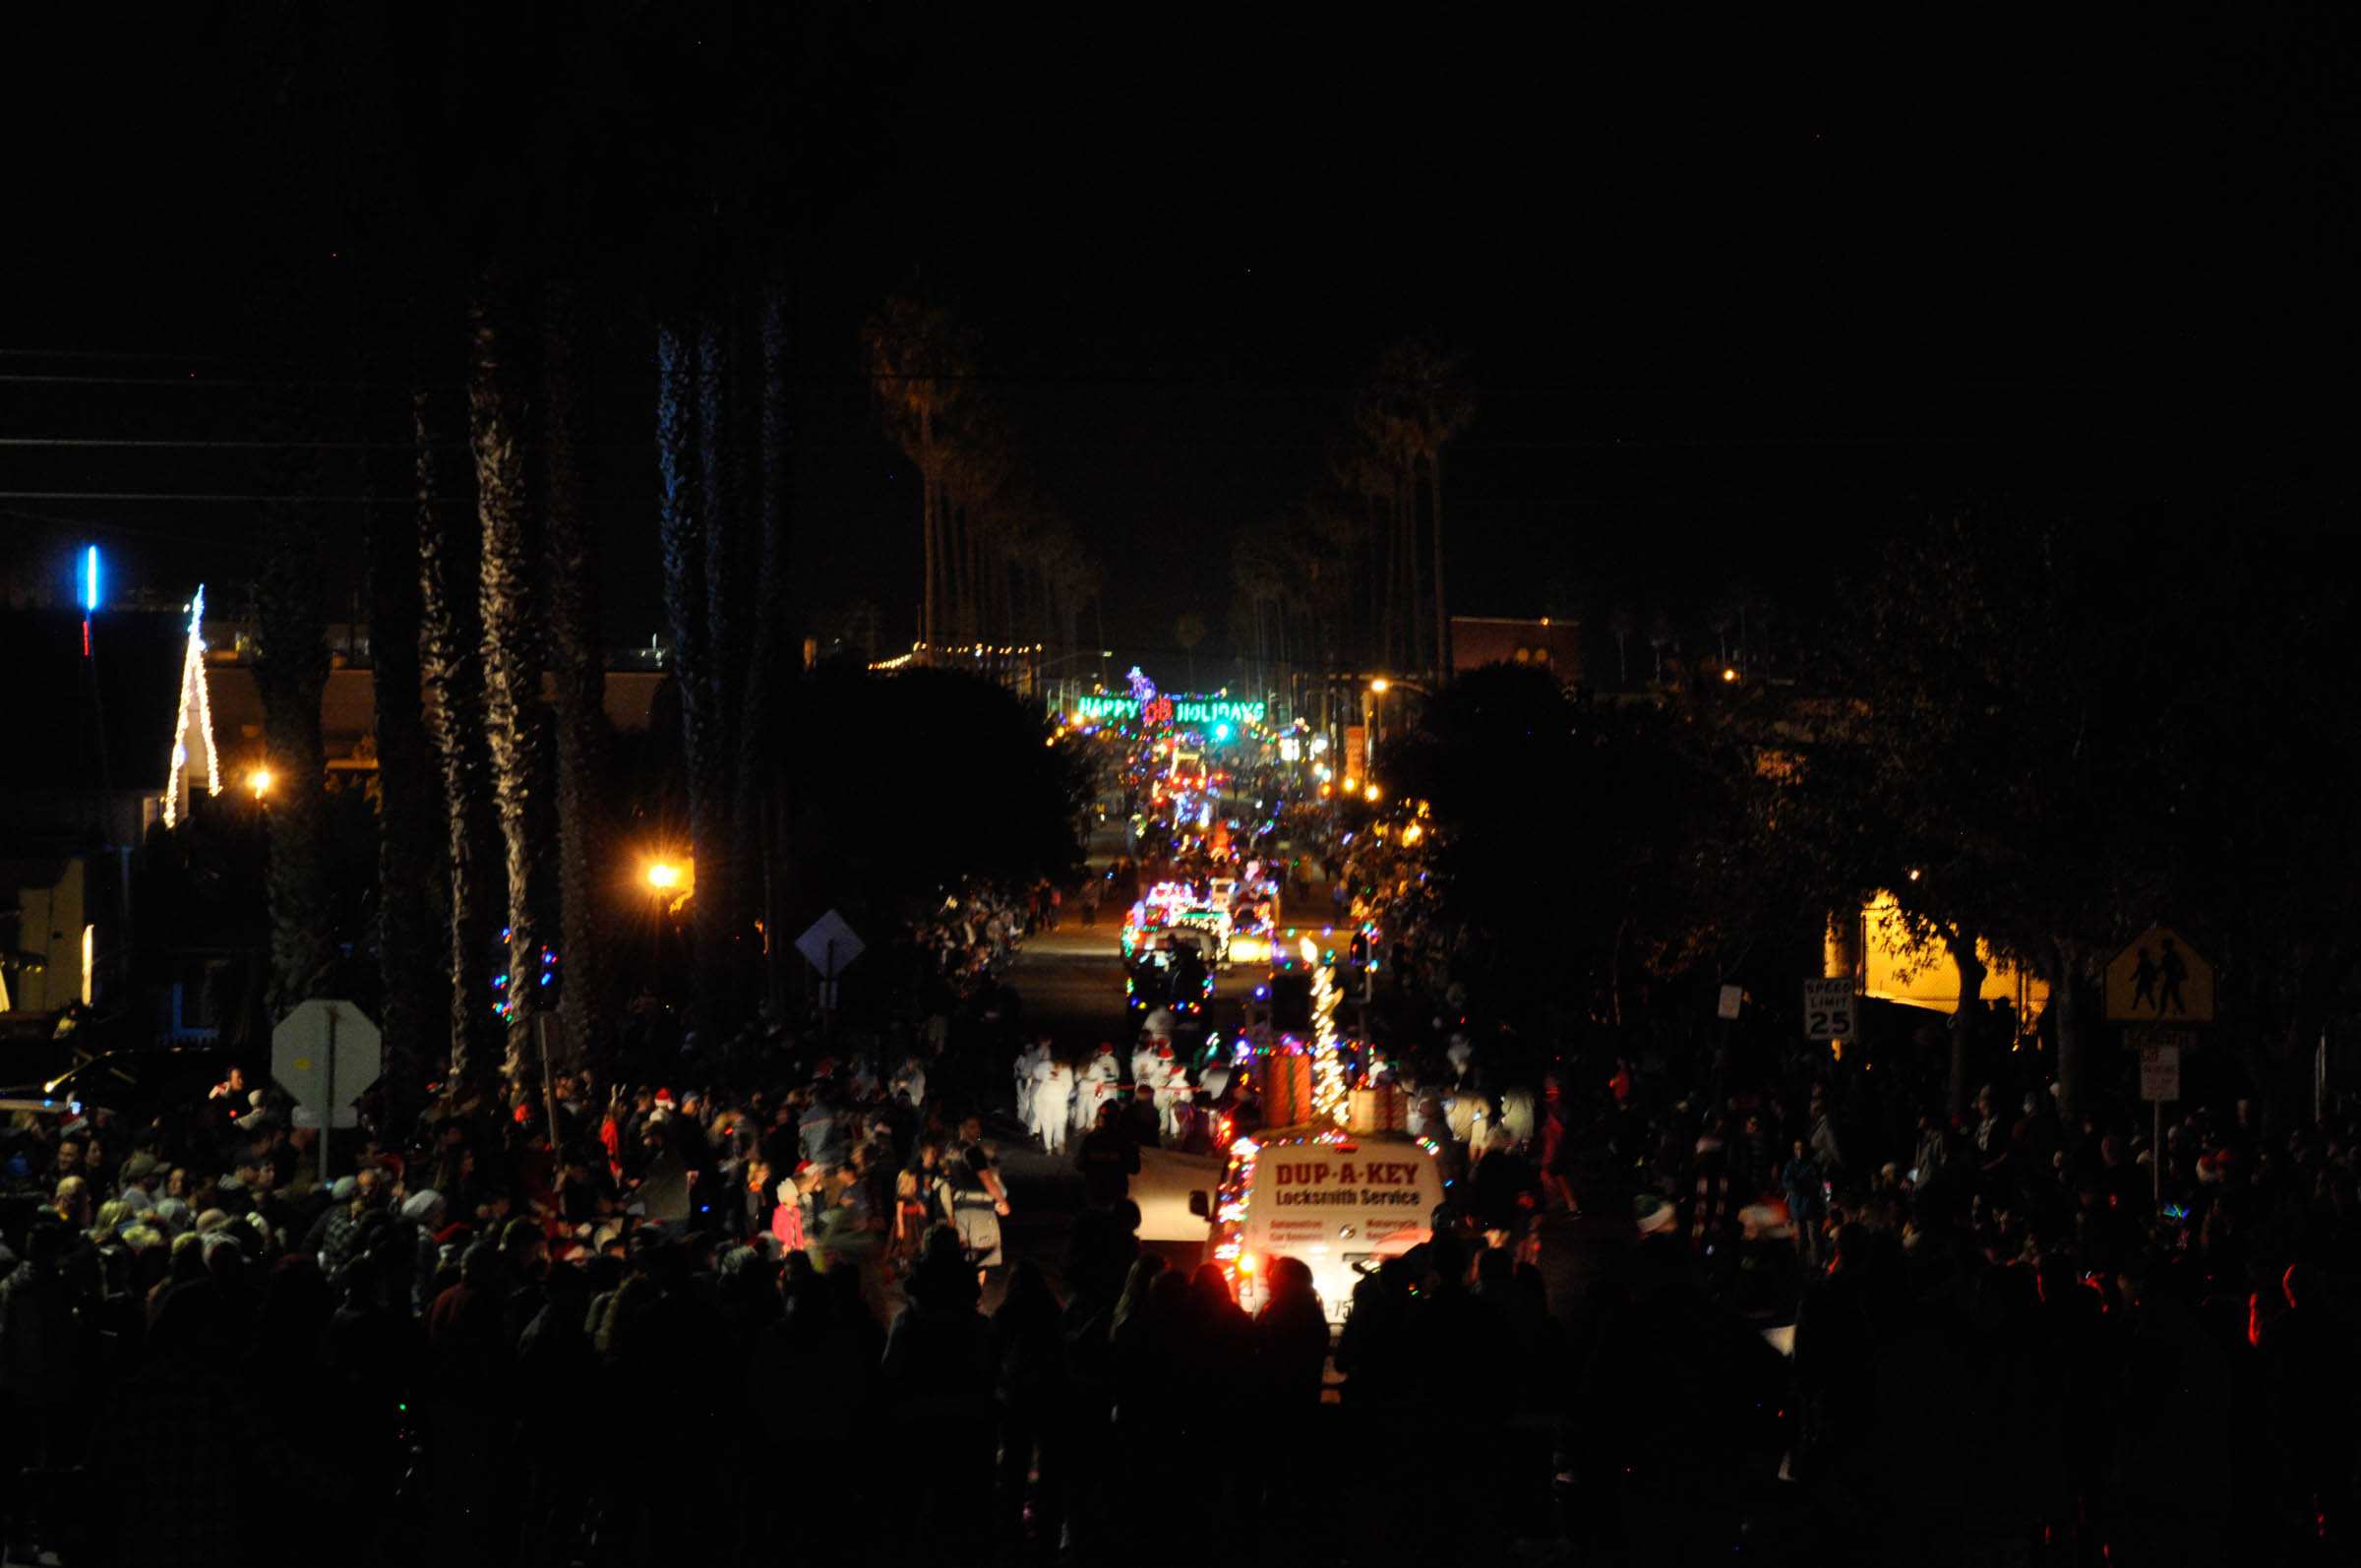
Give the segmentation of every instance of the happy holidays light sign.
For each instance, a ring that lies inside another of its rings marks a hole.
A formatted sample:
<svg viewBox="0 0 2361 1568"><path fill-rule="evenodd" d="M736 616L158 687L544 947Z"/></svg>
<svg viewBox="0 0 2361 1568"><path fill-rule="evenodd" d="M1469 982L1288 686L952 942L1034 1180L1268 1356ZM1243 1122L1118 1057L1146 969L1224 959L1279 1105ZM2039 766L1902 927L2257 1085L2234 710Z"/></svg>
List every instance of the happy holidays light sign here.
<svg viewBox="0 0 2361 1568"><path fill-rule="evenodd" d="M1144 700L1130 696L1096 694L1079 697L1075 708L1085 721L1097 722L1145 720L1152 725L1199 727L1226 723L1244 726L1262 723L1267 707L1266 702L1214 696L1158 694Z"/></svg>

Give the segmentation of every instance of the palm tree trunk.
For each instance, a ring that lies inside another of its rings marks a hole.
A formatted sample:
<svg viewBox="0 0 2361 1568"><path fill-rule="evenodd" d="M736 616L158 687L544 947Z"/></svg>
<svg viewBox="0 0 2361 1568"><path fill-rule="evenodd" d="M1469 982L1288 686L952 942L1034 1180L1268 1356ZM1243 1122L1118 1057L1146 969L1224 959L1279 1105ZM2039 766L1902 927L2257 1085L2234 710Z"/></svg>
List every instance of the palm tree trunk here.
<svg viewBox="0 0 2361 1568"><path fill-rule="evenodd" d="M770 830L773 818L762 807L772 794L776 771L771 764L775 694L779 679L779 635L786 603L785 573L793 431L788 403L787 361L789 347L784 281L773 274L763 289L759 329L760 379L759 405L760 483L756 602L739 743L735 827L741 844L757 854L764 939L762 946L764 995L774 1011L784 1002L781 965L783 950L780 846Z"/></svg>
<svg viewBox="0 0 2361 1568"><path fill-rule="evenodd" d="M607 746L603 654L598 640L595 574L584 496L580 424L585 381L575 281L563 275L552 279L544 292L542 329L550 631L555 659L556 783L560 885L562 981L558 1006L566 1064L607 1066L610 1054L610 979L604 955L600 905L607 831L600 791Z"/></svg>
<svg viewBox="0 0 2361 1568"><path fill-rule="evenodd" d="M675 316L660 313L656 324L658 515L664 608L672 647L673 681L681 714L684 768L694 782L709 733L704 604L706 544L696 464L696 350L692 331ZM692 851L700 851L694 816L697 796L692 785ZM705 869L700 863L695 869L700 884Z"/></svg>
<svg viewBox="0 0 2361 1568"><path fill-rule="evenodd" d="M438 913L447 899L450 845L435 753L424 706L421 660L424 610L419 573L423 511L389 505L371 508L369 522L370 634L379 820L377 935L382 993L378 1019L386 1052L385 1075L400 1096L414 1095L426 1063L439 1058L452 980L439 937Z"/></svg>
<svg viewBox="0 0 2361 1568"><path fill-rule="evenodd" d="M526 482L512 360L511 304L503 280L487 272L470 301L469 421L482 541L481 584L486 720L494 792L506 854L508 953L506 1071L515 1078L531 1062L532 1014L536 1011L540 938L530 887L532 869L544 862L533 813L534 750L538 740L540 659L530 590L535 562L528 532Z"/></svg>
<svg viewBox="0 0 2361 1568"><path fill-rule="evenodd" d="M933 443L931 409L920 410L920 463L922 486L923 585L922 600L921 641L927 651L927 663L936 663L939 639L938 585L939 574L938 477Z"/></svg>
<svg viewBox="0 0 2361 1568"><path fill-rule="evenodd" d="M710 307L700 320L696 379L701 506L703 513L704 639L700 671L703 724L689 754L691 836L696 882L694 904L698 1026L708 1039L735 1022L740 998L740 936L745 928L739 843L735 833L736 736L744 656L737 600L743 584L741 540L729 417L728 351L723 310Z"/></svg>
<svg viewBox="0 0 2361 1568"><path fill-rule="evenodd" d="M478 547L473 529L454 525L456 514L445 500L437 446L444 434L434 415L431 394L421 388L411 393L420 541L422 681L429 731L440 767L448 837L451 1015L448 1066L451 1077L462 1081L481 1068L495 1043L491 1008L498 866L497 831L489 798L480 657L481 628L475 581Z"/></svg>
<svg viewBox="0 0 2361 1568"><path fill-rule="evenodd" d="M975 641L971 600L968 582L968 547L965 507L956 489L946 487L942 500L947 536L946 563L946 585L948 616L954 634L963 643Z"/></svg>
<svg viewBox="0 0 2361 1568"><path fill-rule="evenodd" d="M1435 631L1435 674L1438 682L1448 680L1451 673L1451 647L1444 573L1444 542L1441 508L1442 482L1440 468L1440 451L1438 447L1428 452L1432 532L1432 585Z"/></svg>
<svg viewBox="0 0 2361 1568"><path fill-rule="evenodd" d="M1396 527L1399 533L1398 558L1402 566L1401 600L1404 666L1414 669L1423 668L1424 652L1423 618L1420 611L1420 572L1418 554L1415 470L1406 463L1396 474Z"/></svg>
<svg viewBox="0 0 2361 1568"><path fill-rule="evenodd" d="M272 958L266 1006L273 1022L301 1000L324 994L335 954L328 866L325 753L321 730L321 704L330 665L318 521L291 499L267 503L264 532L267 553L260 587L260 652L254 672L263 706L268 765L279 781L268 804L269 854L267 887ZM295 495L316 488L317 467L306 449L282 448L302 454L288 460L282 488ZM293 428L290 420L277 421L282 437Z"/></svg>

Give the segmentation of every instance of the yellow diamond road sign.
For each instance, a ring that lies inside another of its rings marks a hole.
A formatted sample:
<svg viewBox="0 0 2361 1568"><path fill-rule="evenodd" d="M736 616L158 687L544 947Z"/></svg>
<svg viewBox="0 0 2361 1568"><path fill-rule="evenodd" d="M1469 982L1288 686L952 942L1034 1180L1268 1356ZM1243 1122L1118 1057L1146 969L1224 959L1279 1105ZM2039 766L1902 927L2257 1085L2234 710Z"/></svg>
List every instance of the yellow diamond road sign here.
<svg viewBox="0 0 2361 1568"><path fill-rule="evenodd" d="M2105 972L2105 1012L2109 1022L2205 1024L2214 1021L2214 973L2211 965L2169 928L2159 926L2149 929L2110 962Z"/></svg>

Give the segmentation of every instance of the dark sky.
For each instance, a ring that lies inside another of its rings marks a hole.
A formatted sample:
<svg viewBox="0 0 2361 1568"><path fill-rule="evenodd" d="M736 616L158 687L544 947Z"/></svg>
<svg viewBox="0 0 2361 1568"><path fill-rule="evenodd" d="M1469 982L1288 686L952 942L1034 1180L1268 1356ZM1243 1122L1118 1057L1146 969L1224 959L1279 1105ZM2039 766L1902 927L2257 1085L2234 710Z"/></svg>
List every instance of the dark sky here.
<svg viewBox="0 0 2361 1568"><path fill-rule="evenodd" d="M1369 12L1234 29L1175 12L1151 33L972 8L946 31L869 31L847 73L872 98L878 154L802 244L807 434L798 556L810 603L865 596L906 626L916 574L916 499L906 463L874 433L854 335L865 312L912 279L959 304L1019 419L1028 468L1099 546L1114 639L1154 647L1183 609L1224 625L1231 541L1305 492L1358 379L1388 339L1422 331L1467 353L1479 418L1449 459L1454 601L1471 614L1566 609L1597 585L1677 606L1734 577L1807 585L1937 508L1997 501L2104 521L2165 508L2201 526L2260 494L2350 500L2356 163L2352 20L2326 7L2230 8L2203 20L2145 10L2136 30L1892 15L1875 26L1663 26L1626 10L1550 31L1434 20L1398 31ZM18 127L2 375L91 375L95 384L0 383L0 435L234 439L234 393L123 383L258 376L250 336L272 244L272 105L235 99L201 37L69 49ZM602 371L611 621L640 638L653 622L642 322L626 309L610 318ZM157 573L233 576L253 519L241 504L0 500L0 506L113 528ZM235 452L0 449L6 491L221 494L247 489Z"/></svg>

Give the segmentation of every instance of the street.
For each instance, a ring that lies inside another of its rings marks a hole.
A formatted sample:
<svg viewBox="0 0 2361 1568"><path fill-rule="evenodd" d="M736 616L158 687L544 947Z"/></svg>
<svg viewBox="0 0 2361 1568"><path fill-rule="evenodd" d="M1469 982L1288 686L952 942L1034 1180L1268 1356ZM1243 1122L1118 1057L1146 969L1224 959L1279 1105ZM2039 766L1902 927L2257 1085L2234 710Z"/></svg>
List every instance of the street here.
<svg viewBox="0 0 2361 1568"><path fill-rule="evenodd" d="M1006 979L1021 997L1027 1032L1048 1035L1060 1055L1079 1062L1103 1041L1113 1044L1126 1070L1137 1028L1124 1014L1120 941L1123 910L1107 904L1090 927L1070 913L1057 932L1042 931L1027 938ZM1021 1132L1010 1096L998 1107L994 1133L1011 1199L1012 1214L1002 1225L1008 1257L1033 1257L1056 1276L1072 1219L1083 1205L1073 1149L1054 1158ZM1205 1222L1187 1212L1188 1192L1213 1185L1220 1173L1218 1160L1144 1149L1142 1173L1133 1181L1132 1197L1142 1208L1142 1243L1165 1253L1174 1265L1191 1269L1200 1260ZM1231 1037L1241 1022L1241 997L1257 982L1258 970L1242 966L1217 975L1214 999L1205 1026L1184 1028L1176 1036L1176 1050L1194 1053L1210 1028ZM1102 874L1124 852L1120 822L1100 825L1090 843L1090 865Z"/></svg>

